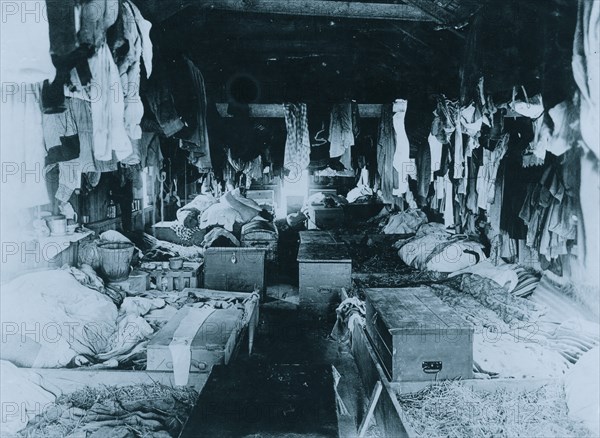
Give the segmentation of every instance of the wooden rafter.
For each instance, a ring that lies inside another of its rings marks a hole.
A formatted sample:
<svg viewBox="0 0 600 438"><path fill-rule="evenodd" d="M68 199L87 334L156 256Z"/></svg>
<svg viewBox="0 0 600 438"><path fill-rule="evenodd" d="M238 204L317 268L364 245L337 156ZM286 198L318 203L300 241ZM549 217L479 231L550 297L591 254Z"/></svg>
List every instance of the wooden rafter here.
<svg viewBox="0 0 600 438"><path fill-rule="evenodd" d="M391 4L358 2L335 0L134 0L142 10L146 10L155 21L162 21L187 6L191 6L205 10L218 10L222 11L307 16L318 16L336 18L349 18L383 20L428 21L435 21L432 17L419 8L409 4Z"/></svg>

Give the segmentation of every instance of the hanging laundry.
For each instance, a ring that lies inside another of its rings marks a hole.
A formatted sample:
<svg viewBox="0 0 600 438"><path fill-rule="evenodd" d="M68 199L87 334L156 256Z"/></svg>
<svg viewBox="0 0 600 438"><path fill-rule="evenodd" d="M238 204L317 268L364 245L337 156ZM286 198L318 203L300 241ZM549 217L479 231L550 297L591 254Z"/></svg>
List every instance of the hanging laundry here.
<svg viewBox="0 0 600 438"><path fill-rule="evenodd" d="M122 160L130 156L133 151L131 141L128 136L125 128L124 105L123 98L124 94L118 69L114 62L108 46L104 44L97 50L96 54L89 59L89 65L94 78L95 92L101 93L91 100L94 136L94 156L100 161L110 161L114 150L118 159Z"/></svg>
<svg viewBox="0 0 600 438"><path fill-rule="evenodd" d="M437 97L437 107L434 113L435 117L432 127L431 133L443 144L450 143L452 134L455 132L457 123L458 106L458 102L448 100L445 96L442 95Z"/></svg>
<svg viewBox="0 0 600 438"><path fill-rule="evenodd" d="M119 72L124 93L125 115L125 127L129 136L132 140L141 138L141 129L140 125L144 112L144 108L139 94L141 75L141 65L145 47L149 46L152 51L152 44L148 35L142 33L141 29L149 29L152 25L144 19L134 5L128 1L124 1L122 10L124 33L124 38L129 49L124 58L118 64ZM147 78L152 70L151 58L148 60L144 60ZM149 60L150 65L146 64Z"/></svg>
<svg viewBox="0 0 600 438"><path fill-rule="evenodd" d="M474 150L480 147L479 139L483 122L483 118L481 112L472 104L461 111L461 123L464 133L468 135L469 138L465 155L467 157L471 157Z"/></svg>
<svg viewBox="0 0 600 438"><path fill-rule="evenodd" d="M310 162L310 139L308 129L307 108L306 104L285 104L284 106L287 135L285 149L284 168L290 172L289 178L292 180L299 178L302 171L305 170Z"/></svg>
<svg viewBox="0 0 600 438"><path fill-rule="evenodd" d="M330 148L330 157L334 158L343 157L339 160L347 170L351 169L351 148L355 143L353 128L352 105L349 103L334 105L331 113L330 120L329 138Z"/></svg>
<svg viewBox="0 0 600 438"><path fill-rule="evenodd" d="M548 145L548 151L557 156L561 155L569 149L575 142L580 133L574 129L574 124L578 123L578 109L574 106L573 102L563 101L548 111L554 126L552 137Z"/></svg>
<svg viewBox="0 0 600 438"><path fill-rule="evenodd" d="M44 114L42 118L45 145L47 153L45 161L45 167L60 162L69 161L78 158L80 153L80 148L74 116L70 110L65 112L56 114Z"/></svg>
<svg viewBox="0 0 600 438"><path fill-rule="evenodd" d="M456 194L466 194L466 185L464 180L466 177L466 170L464 165L465 157L465 153L463 141L461 117L461 110L459 109L456 114L454 138L454 168L453 179L463 180L459 185L459 189Z"/></svg>
<svg viewBox="0 0 600 438"><path fill-rule="evenodd" d="M393 118L393 126L396 139L395 146L396 147L393 160L393 166L398 175L398 180L394 187L393 194L396 196L403 196L408 190L408 181L409 175L414 175L415 170L414 161L410 159L410 145L405 127L405 119L407 107L407 100L397 99L393 106L394 115Z"/></svg>
<svg viewBox="0 0 600 438"><path fill-rule="evenodd" d="M478 207L478 196L477 192L478 176L478 171L481 166L478 167L477 162L480 158L479 156L467 158L468 175L468 180L466 200L466 209L472 214L471 219L477 216L479 212ZM474 227L470 229L474 232Z"/></svg>
<svg viewBox="0 0 600 438"><path fill-rule="evenodd" d="M597 226L600 222L600 210L597 202L585 202L589 199L597 199L600 191L600 177L597 157L591 152L582 154L580 167L581 169L581 181L579 197L581 209L581 220L578 225L579 229L578 234L579 263L581 267L582 276L581 281L584 284L589 284L598 287L600 280L597 266L600 266L600 245L597 244L600 240L600 227Z"/></svg>
<svg viewBox="0 0 600 438"><path fill-rule="evenodd" d="M19 210L50 203L45 180L42 172L46 153L42 120L41 101L41 84L21 84L18 94L12 92L11 84L5 82L2 86L3 99L0 104L0 142L2 150L3 171L2 192L8 194L1 197L2 205L2 211L13 213L2 218L12 221Z"/></svg>
<svg viewBox="0 0 600 438"><path fill-rule="evenodd" d="M159 51L154 65L153 72L147 85L145 96L149 107L155 117L161 133L167 137L171 137L186 126L176 109L171 87L172 80L169 69L169 60Z"/></svg>
<svg viewBox="0 0 600 438"><path fill-rule="evenodd" d="M544 110L543 100L541 94L537 94L531 98L528 97L524 87L521 87L523 91L524 100L516 100L516 87L513 92L513 99L509 106L511 110L522 116L527 117L533 120L537 119L543 114Z"/></svg>
<svg viewBox="0 0 600 438"><path fill-rule="evenodd" d="M527 231L527 226L519 216L519 212L523 205L526 196L530 187L537 185L540 180L543 169L536 167L523 169L522 164L522 154L533 139L533 131L530 119L523 117L517 119L509 118L505 119L505 131L510 135L507 153L504 158L505 164L505 189L503 193L501 216L501 229L507 232L512 240L526 239Z"/></svg>
<svg viewBox="0 0 600 438"><path fill-rule="evenodd" d="M50 53L55 56L64 57L72 54L80 47L77 35L81 11L77 0L46 0L46 9L49 28L50 48Z"/></svg>
<svg viewBox="0 0 600 438"><path fill-rule="evenodd" d="M119 0L88 0L81 3L81 7L80 28L78 34L79 44L100 49L106 42L106 32L117 20L119 16L120 6Z"/></svg>
<svg viewBox="0 0 600 438"><path fill-rule="evenodd" d="M533 121L534 133L534 138L525 152L523 156L523 167L539 166L545 163L546 152L550 146L550 142L552 138L551 128L549 126L548 115L544 114L544 115Z"/></svg>
<svg viewBox="0 0 600 438"><path fill-rule="evenodd" d="M579 0L577 24L573 47L573 59L572 64L574 77L580 92L580 106L579 111L581 135L587 148L593 152L596 158L600 158L600 146L598 142L600 135L600 66L598 48L600 44L600 34L598 30L600 26L600 3L593 0Z"/></svg>
<svg viewBox="0 0 600 438"><path fill-rule="evenodd" d="M446 174L443 179L444 185L444 204L443 212L444 224L446 228L454 226L454 206L453 185L448 175Z"/></svg>
<svg viewBox="0 0 600 438"><path fill-rule="evenodd" d="M46 7L44 0L32 0L24 3L14 3L16 10L12 13L4 9L5 2L3 2L2 21L0 28L0 63L2 67L3 96L8 96L12 102L11 96L14 92L25 99L25 95L30 88L24 84L33 84L54 78L56 71L50 55L49 26L47 19L41 19L42 14ZM24 12L19 9L27 7L27 11L36 11L25 16Z"/></svg>
<svg viewBox="0 0 600 438"><path fill-rule="evenodd" d="M439 141L437 137L432 134L429 134L428 140L430 152L431 160L431 172L433 173L439 170L441 166L443 144Z"/></svg>
<svg viewBox="0 0 600 438"><path fill-rule="evenodd" d="M66 100L67 109L65 113L73 115L74 128L78 140L79 148L79 156L71 160L58 163L59 172L58 187L54 197L63 202L68 202L74 191L82 188L82 175L86 174L91 177L89 179L93 186L99 184L99 174L93 156L93 135L91 105L90 103L76 98L70 98ZM51 165L44 168L46 175L56 166Z"/></svg>
<svg viewBox="0 0 600 438"><path fill-rule="evenodd" d="M394 131L393 118L393 108L391 104L382 105L377 147L377 167L380 180L380 188L384 202L389 203L394 203L394 198L393 190L395 181L398 177L393 165L394 155L396 148L396 136Z"/></svg>
<svg viewBox="0 0 600 438"><path fill-rule="evenodd" d="M171 83L175 106L179 114L185 123L183 128L173 135L184 141L183 148L192 152L197 158L194 164L199 170L207 170L212 168L212 163L206 119L208 110L205 85L204 79L201 72L189 58L185 57L181 59L176 59L171 68Z"/></svg>
<svg viewBox="0 0 600 438"><path fill-rule="evenodd" d="M561 162L556 163L546 169L538 185L529 190L519 215L528 224L528 229L526 241L527 245L535 249L548 260L555 259L562 255L568 254L568 242L575 242L577 238L577 224L580 219L579 191L580 181L580 163L581 149L572 149L562 157Z"/></svg>
<svg viewBox="0 0 600 438"><path fill-rule="evenodd" d="M421 207L425 205L433 175L431 164L432 161L430 148L429 144L425 143L419 146L417 150L417 155L415 160L417 169L417 185L418 205Z"/></svg>
<svg viewBox="0 0 600 438"><path fill-rule="evenodd" d="M492 152L486 148L483 149L483 160L478 172L477 181L477 195L478 193L477 203L478 207L483 210L488 210L489 205L493 203L495 198L496 180L500 163L507 151L510 136L507 132Z"/></svg>

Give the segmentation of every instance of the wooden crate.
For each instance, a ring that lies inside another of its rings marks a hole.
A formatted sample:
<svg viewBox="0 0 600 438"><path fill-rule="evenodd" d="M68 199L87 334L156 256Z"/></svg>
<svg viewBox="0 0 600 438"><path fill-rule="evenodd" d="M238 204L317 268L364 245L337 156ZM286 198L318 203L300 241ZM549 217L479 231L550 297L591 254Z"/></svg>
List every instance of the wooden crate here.
<svg viewBox="0 0 600 438"><path fill-rule="evenodd" d="M256 290L260 291L263 296L266 292L265 273L265 266L266 250L261 248L208 248L204 255L204 287L208 289L243 292L253 292Z"/></svg>
<svg viewBox="0 0 600 438"><path fill-rule="evenodd" d="M267 209L273 209L275 205L275 190L259 189L251 189L246 192L246 197L253 200L260 206Z"/></svg>
<svg viewBox="0 0 600 438"><path fill-rule="evenodd" d="M351 285L352 263L345 244L300 244L297 260L299 264L299 292L300 306L311 313L318 315L324 315L330 312L339 302L339 293L342 288L349 288Z"/></svg>
<svg viewBox="0 0 600 438"><path fill-rule="evenodd" d="M366 322L367 332L381 363L391 381L426 381L459 378L468 379L473 377L473 327L438 298L429 287L408 288L366 289Z"/></svg>
<svg viewBox="0 0 600 438"><path fill-rule="evenodd" d="M202 263L185 262L182 269L176 270L172 270L161 266L154 269L148 268L149 264L143 264L141 269L149 274L150 281L155 283L157 289L162 290L164 285L165 291L181 291L186 288L193 287L197 287L201 284L202 272Z"/></svg>
<svg viewBox="0 0 600 438"><path fill-rule="evenodd" d="M238 338L243 325L243 312L235 307L227 309L217 309L199 326L195 336L190 345L191 352L190 371L195 372L209 372L214 364L228 364L232 359L238 343ZM190 307L183 307L167 324L160 329L148 343L147 354L147 370L173 371L173 363L169 347L175 332L186 315L190 312Z"/></svg>
<svg viewBox="0 0 600 438"><path fill-rule="evenodd" d="M337 228L341 227L343 225L344 217L344 210L340 207L310 206L308 210L308 230L314 230L319 229L323 230Z"/></svg>

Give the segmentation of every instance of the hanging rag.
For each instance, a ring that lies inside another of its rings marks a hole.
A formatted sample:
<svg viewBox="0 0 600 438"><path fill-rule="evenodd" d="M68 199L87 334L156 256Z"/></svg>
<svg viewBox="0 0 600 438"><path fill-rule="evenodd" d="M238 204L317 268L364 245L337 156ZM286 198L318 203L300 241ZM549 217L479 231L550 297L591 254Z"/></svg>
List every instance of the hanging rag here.
<svg viewBox="0 0 600 438"><path fill-rule="evenodd" d="M393 108L391 104L382 105L377 147L377 168L380 179L380 188L384 202L392 204L394 201L393 191L395 178L397 178L395 169L393 167L394 153L396 149L396 136L394 131L393 118Z"/></svg>
<svg viewBox="0 0 600 438"><path fill-rule="evenodd" d="M329 138L330 148L330 158L336 158L341 157L340 161L347 170L351 169L351 149L355 143L353 116L352 107L350 103L333 105L330 120Z"/></svg>
<svg viewBox="0 0 600 438"><path fill-rule="evenodd" d="M307 108L306 104L285 104L284 107L287 136L285 148L284 166L291 174L287 176L291 180L295 180L299 178L302 171L305 170L310 162L310 137L308 129Z"/></svg>

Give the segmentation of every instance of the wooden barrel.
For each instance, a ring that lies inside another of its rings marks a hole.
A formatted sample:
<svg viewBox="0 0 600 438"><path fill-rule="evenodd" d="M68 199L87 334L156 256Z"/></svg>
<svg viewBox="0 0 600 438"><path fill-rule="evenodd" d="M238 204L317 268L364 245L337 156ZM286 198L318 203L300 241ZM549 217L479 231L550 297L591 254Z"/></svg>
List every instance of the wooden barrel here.
<svg viewBox="0 0 600 438"><path fill-rule="evenodd" d="M110 282L118 282L126 280L129 276L130 270L130 266L134 251L134 246L132 243L118 242L111 242L98 245L98 250L100 257L100 269L103 277Z"/></svg>

